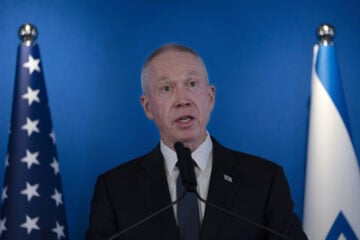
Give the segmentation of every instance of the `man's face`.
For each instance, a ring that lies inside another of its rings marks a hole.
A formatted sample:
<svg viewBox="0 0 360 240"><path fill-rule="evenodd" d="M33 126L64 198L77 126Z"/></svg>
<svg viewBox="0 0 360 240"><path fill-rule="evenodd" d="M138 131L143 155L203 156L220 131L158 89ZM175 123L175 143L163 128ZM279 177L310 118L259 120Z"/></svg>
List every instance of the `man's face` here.
<svg viewBox="0 0 360 240"><path fill-rule="evenodd" d="M194 150L206 139L206 127L210 117L210 114L214 106L214 98L215 90L214 86L209 86L206 73L202 64L196 56L186 52L179 52L172 50L157 55L148 65L147 70L146 94L141 97L141 102L148 118L154 120L159 129L162 140L168 147L172 148L175 142L180 141L193 150Z"/></svg>

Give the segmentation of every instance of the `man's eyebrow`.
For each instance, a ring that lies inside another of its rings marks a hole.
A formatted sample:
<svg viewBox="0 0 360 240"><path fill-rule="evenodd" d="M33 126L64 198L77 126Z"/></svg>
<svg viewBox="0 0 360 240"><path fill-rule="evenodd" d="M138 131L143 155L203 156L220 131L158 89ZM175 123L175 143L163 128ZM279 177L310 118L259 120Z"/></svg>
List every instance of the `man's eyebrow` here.
<svg viewBox="0 0 360 240"><path fill-rule="evenodd" d="M186 78L197 77L200 75L197 71L189 71L191 72L187 72L185 75ZM161 76L158 80L160 82L165 82L170 80L171 78L167 75L163 75L165 76Z"/></svg>
<svg viewBox="0 0 360 240"><path fill-rule="evenodd" d="M171 78L170 77L166 75L161 77L157 80L160 82L167 81Z"/></svg>
<svg viewBox="0 0 360 240"><path fill-rule="evenodd" d="M199 73L196 71L191 71L187 73L186 76L190 77L193 76L199 76Z"/></svg>

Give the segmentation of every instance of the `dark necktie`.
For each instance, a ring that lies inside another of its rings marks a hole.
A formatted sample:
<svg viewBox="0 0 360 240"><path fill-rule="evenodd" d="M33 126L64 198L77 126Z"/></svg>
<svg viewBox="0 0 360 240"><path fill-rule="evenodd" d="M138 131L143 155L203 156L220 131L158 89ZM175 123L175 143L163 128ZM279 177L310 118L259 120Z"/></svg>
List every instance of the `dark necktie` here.
<svg viewBox="0 0 360 240"><path fill-rule="evenodd" d="M178 220L180 235L180 240L199 240L200 234L200 224L199 209L197 197L194 192L187 192L184 197L177 205L177 212ZM182 183L181 178L179 173L177 180L177 197L180 197L184 191L186 191Z"/></svg>

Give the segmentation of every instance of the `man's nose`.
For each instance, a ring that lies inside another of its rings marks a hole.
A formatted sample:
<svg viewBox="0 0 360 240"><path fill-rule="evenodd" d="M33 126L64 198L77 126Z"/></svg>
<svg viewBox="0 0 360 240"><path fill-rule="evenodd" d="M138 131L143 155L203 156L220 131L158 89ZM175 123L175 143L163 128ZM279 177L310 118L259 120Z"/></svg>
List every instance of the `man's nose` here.
<svg viewBox="0 0 360 240"><path fill-rule="evenodd" d="M185 87L179 87L177 88L176 89L175 95L176 101L176 106L179 107L185 106L189 106L191 102L189 96L189 92L187 88Z"/></svg>

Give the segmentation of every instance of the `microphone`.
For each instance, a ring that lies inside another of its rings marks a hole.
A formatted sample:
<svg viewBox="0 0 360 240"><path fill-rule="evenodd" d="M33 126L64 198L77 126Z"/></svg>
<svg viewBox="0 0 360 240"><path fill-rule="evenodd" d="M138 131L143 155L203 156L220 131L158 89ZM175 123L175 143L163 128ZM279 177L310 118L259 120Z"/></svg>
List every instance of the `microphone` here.
<svg viewBox="0 0 360 240"><path fill-rule="evenodd" d="M183 145L184 144L180 142L176 142L174 145L178 160L177 165L180 171L180 175L182 182L183 185L188 192L192 192L196 193L197 182L194 169L194 162L191 157L191 150Z"/></svg>

